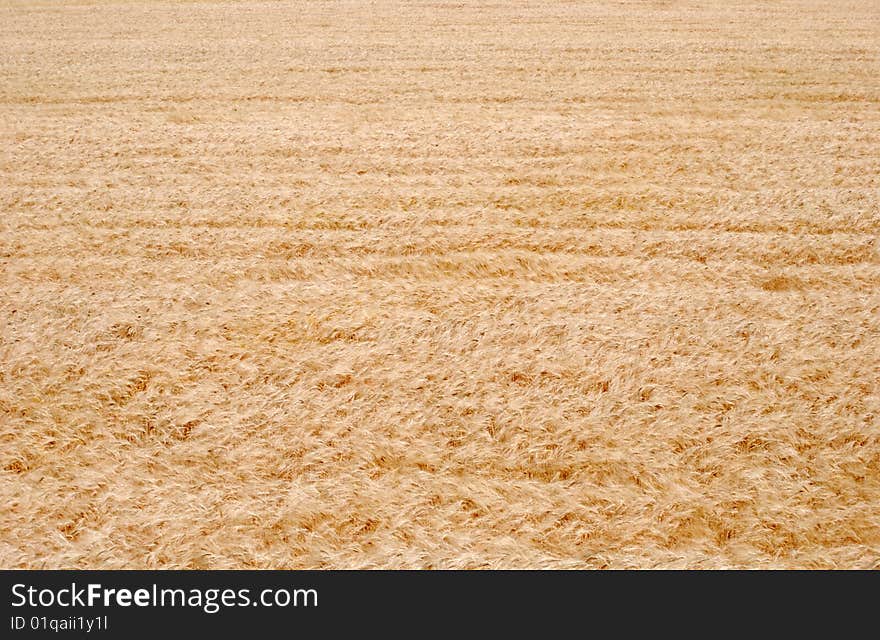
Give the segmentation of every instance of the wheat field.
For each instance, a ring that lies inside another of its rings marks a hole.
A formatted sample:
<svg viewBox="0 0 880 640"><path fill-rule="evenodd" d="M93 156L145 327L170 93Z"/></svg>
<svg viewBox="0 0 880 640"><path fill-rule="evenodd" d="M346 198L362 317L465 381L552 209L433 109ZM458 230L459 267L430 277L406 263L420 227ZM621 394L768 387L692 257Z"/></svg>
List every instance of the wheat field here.
<svg viewBox="0 0 880 640"><path fill-rule="evenodd" d="M380 0L198 2L0 0L0 566L10 568L880 568L880 3L873 0L430 2Z"/></svg>

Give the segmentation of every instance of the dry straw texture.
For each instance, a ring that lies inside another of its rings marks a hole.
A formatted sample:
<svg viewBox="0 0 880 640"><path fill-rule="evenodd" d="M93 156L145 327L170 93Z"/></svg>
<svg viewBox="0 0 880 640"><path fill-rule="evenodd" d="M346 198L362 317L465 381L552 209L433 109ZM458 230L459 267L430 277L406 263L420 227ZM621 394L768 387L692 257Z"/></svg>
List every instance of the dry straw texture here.
<svg viewBox="0 0 880 640"><path fill-rule="evenodd" d="M880 567L880 3L864 0L727 1L269 2L1 2L0 21L0 564L4 567L849 567Z"/></svg>

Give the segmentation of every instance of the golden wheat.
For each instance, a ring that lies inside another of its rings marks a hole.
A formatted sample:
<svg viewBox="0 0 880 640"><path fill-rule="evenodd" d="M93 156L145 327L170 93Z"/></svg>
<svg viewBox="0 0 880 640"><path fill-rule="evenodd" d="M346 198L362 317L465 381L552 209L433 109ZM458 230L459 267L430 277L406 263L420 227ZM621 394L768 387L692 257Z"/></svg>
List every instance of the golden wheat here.
<svg viewBox="0 0 880 640"><path fill-rule="evenodd" d="M117 568L486 567L879 567L880 547L880 4L861 0L441 2L67 2L2 0L0 18L0 566Z"/></svg>

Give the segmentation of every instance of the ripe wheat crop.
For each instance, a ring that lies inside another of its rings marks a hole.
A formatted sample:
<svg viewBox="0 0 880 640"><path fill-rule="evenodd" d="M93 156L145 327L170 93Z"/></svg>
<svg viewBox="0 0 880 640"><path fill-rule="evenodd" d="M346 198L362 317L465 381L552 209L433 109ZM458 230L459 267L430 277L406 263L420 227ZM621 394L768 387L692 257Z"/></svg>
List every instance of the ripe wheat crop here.
<svg viewBox="0 0 880 640"><path fill-rule="evenodd" d="M199 2L0 0L0 566L6 568L426 568L879 567L880 548L880 3L866 0L757 0L406 2L388 0Z"/></svg>

